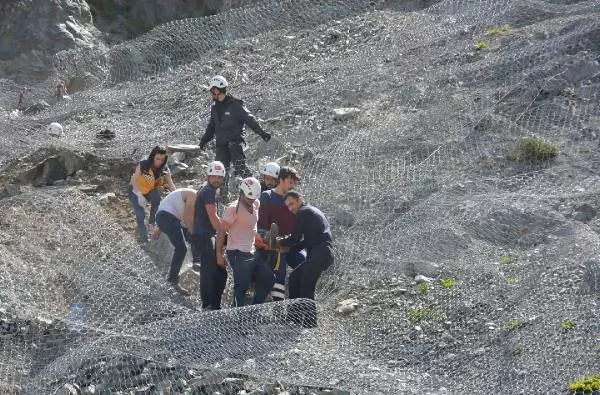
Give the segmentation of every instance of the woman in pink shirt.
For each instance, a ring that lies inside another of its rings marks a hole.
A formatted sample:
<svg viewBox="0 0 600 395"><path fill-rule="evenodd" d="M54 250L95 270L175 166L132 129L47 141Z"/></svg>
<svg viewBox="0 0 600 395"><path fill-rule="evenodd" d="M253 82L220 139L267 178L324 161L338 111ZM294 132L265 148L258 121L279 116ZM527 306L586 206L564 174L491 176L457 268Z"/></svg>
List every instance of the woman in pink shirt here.
<svg viewBox="0 0 600 395"><path fill-rule="evenodd" d="M253 279L256 283L253 304L262 303L271 290L274 283L274 276L272 271L263 260L258 260L254 258L255 248L254 242L257 231L258 214L260 203L261 186L258 180L252 177L247 177L240 183L240 192L238 200L233 202L225 211L221 226L218 232L216 243L217 259L217 265L224 268L225 262L223 250L226 233L227 239L226 253L233 272L235 305L239 307L245 305L245 295Z"/></svg>

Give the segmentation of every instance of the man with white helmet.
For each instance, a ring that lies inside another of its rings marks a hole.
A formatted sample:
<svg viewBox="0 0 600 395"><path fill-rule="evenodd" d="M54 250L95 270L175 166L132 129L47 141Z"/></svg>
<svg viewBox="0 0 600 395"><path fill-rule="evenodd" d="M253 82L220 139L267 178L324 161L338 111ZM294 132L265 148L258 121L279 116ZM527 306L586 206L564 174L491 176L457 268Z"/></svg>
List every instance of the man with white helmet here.
<svg viewBox="0 0 600 395"><path fill-rule="evenodd" d="M225 166L227 175L231 164L233 164L235 176L250 177L252 173L245 161L244 147L245 125L247 125L265 141L271 140L271 134L265 132L254 117L245 106L243 101L227 94L228 82L223 76L217 75L209 80L209 87L214 103L211 109L210 119L205 131L200 140L200 148L203 149L214 137L216 141L216 160L221 161ZM226 197L227 178L221 192Z"/></svg>
<svg viewBox="0 0 600 395"><path fill-rule="evenodd" d="M270 162L265 165L261 171L262 178L261 185L261 192L275 188L277 186L280 167L276 162Z"/></svg>
<svg viewBox="0 0 600 395"><path fill-rule="evenodd" d="M200 291L202 302L202 308L208 310L220 310L222 295L226 284L227 274L225 269L217 265L215 250L215 233L221 226L221 220L217 213L217 205L216 194L219 187L223 184L225 177L225 168L222 162L216 161L210 163L207 172L207 181L197 193L194 204L194 217L191 235L191 248L194 267L200 266Z"/></svg>
<svg viewBox="0 0 600 395"><path fill-rule="evenodd" d="M225 237L227 233L227 240L226 255L233 272L235 305L239 307L245 305L245 296L252 280L255 281L255 294L253 304L262 303L271 290L274 282L274 276L272 271L263 260L255 260L254 254L255 250L255 236L257 232L258 215L260 203L258 199L261 193L259 181L251 176L241 181L238 200L228 206L223 217L221 228L217 235L216 248L217 252L216 257L218 266L224 268L225 262L223 251Z"/></svg>

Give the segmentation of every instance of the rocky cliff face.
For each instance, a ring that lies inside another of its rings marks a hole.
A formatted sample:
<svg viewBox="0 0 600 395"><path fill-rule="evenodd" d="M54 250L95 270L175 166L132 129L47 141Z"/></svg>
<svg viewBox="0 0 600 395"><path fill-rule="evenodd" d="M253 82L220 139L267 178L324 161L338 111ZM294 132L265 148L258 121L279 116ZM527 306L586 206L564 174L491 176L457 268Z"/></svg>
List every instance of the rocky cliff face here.
<svg viewBox="0 0 600 395"><path fill-rule="evenodd" d="M149 30L156 25L180 18L205 16L213 14L224 8L230 8L235 6L235 1L231 0L226 1L210 0L168 1L146 0L88 0L96 25L102 30L108 33L108 38L116 41L134 37Z"/></svg>
<svg viewBox="0 0 600 395"><path fill-rule="evenodd" d="M89 5L83 0L1 0L0 5L0 77L18 80L43 79L52 74L51 59L53 54L62 50L78 47L91 47L102 46L101 33L94 25Z"/></svg>
<svg viewBox="0 0 600 395"><path fill-rule="evenodd" d="M18 82L30 82L34 80L43 80L52 76L52 56L62 50L76 48L102 48L106 45L133 38L148 31L158 24L182 18L207 16L218 12L254 2L254 0L200 0L178 1L140 0L0 0L0 77L14 80Z"/></svg>

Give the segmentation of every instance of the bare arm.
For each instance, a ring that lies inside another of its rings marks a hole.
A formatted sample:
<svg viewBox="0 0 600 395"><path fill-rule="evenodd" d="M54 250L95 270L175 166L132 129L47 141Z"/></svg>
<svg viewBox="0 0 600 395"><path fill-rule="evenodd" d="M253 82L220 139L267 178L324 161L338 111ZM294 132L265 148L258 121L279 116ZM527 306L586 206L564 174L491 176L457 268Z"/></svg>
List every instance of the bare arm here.
<svg viewBox="0 0 600 395"><path fill-rule="evenodd" d="M170 173L166 173L165 176L165 177L167 188L169 191L170 192L174 191L176 188L174 184Z"/></svg>
<svg viewBox="0 0 600 395"><path fill-rule="evenodd" d="M221 228L221 219L218 217L216 205L212 204L205 204L205 208L209 219L211 224L216 231L219 232Z"/></svg>
<svg viewBox="0 0 600 395"><path fill-rule="evenodd" d="M140 165L138 164L135 169L135 171L131 177L130 182L133 190L135 194L139 193L138 186L138 180L141 175L141 172Z"/></svg>
<svg viewBox="0 0 600 395"><path fill-rule="evenodd" d="M221 227L217 233L216 242L216 247L215 245L216 252L217 264L221 267L225 267L225 262L223 256L224 243L227 232L231 226L230 222L221 221Z"/></svg>

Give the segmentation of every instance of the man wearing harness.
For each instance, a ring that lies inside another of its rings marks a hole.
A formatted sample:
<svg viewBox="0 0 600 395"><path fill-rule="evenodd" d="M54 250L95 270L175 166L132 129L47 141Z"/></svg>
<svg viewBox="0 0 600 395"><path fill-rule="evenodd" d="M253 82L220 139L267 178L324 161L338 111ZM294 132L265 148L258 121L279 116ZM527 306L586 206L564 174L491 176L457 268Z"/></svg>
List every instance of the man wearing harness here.
<svg viewBox="0 0 600 395"><path fill-rule="evenodd" d="M289 299L305 299L291 304L288 311L288 318L294 322L307 328L317 327L316 306L314 302L316 284L322 272L332 265L334 259L333 254L333 241L328 220L320 210L306 203L302 195L294 191L290 191L284 196L284 201L290 212L294 213L296 218L292 234L277 243L279 248L284 247L303 246L307 252L306 261L295 268L289 279Z"/></svg>
<svg viewBox="0 0 600 395"><path fill-rule="evenodd" d="M210 80L209 87L214 103L211 109L210 119L205 131L200 140L200 148L203 149L214 137L216 141L216 155L215 160L222 162L225 166L226 172L226 178L221 190L221 196L226 198L230 165L233 164L234 175L244 178L251 177L252 173L246 164L244 150L243 151L246 124L265 141L271 140L271 134L265 132L255 118L245 106L243 101L226 93L228 85L227 81L223 76L217 75Z"/></svg>

